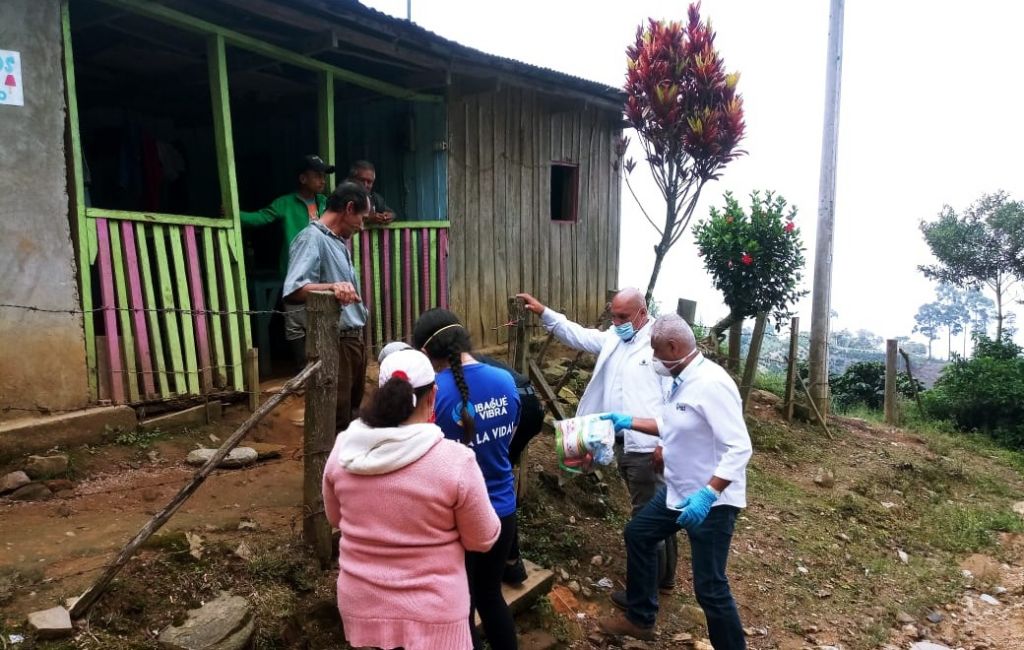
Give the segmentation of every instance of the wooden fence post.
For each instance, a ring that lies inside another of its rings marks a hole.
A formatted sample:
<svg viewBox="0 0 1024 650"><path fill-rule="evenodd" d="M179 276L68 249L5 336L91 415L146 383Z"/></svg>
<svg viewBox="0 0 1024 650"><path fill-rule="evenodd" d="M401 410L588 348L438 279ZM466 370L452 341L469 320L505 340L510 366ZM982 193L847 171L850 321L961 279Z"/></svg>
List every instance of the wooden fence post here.
<svg viewBox="0 0 1024 650"><path fill-rule="evenodd" d="M740 368L741 345L743 321L741 318L731 326L729 330L728 343L728 355L727 366L730 371L734 373L738 373Z"/></svg>
<svg viewBox="0 0 1024 650"><path fill-rule="evenodd" d="M898 410L896 385L897 379L897 356L898 342L894 339L888 339L886 342L886 359L884 393L884 417L887 424L894 425L898 425Z"/></svg>
<svg viewBox="0 0 1024 650"><path fill-rule="evenodd" d="M336 435L337 378L339 363L339 305L332 292L312 292L306 302L307 327L306 346L307 364L318 359L321 363L320 369L312 379L305 393L303 487L304 520L303 525L304 539L313 549L322 567L329 566L332 553L332 538L331 527L325 516L322 495L322 479L327 458L332 450Z"/></svg>
<svg viewBox="0 0 1024 650"><path fill-rule="evenodd" d="M246 360L247 383L249 386L249 406L250 412L255 412L259 406L261 393L260 389L259 368L259 352L257 348L251 348L247 350ZM269 356L269 349L264 351Z"/></svg>
<svg viewBox="0 0 1024 650"><path fill-rule="evenodd" d="M786 421L792 421L795 401L795 396L796 380L798 369L799 341L799 317L791 317L791 331L786 380L783 414Z"/></svg>
<svg viewBox="0 0 1024 650"><path fill-rule="evenodd" d="M903 348L899 348L899 352L904 358L908 376L918 409L919 415L924 416L924 410L917 384L913 376L910 357L908 353Z"/></svg>
<svg viewBox="0 0 1024 650"><path fill-rule="evenodd" d="M509 362L514 370L518 373L529 376L529 364L527 325L529 313L525 308L523 299L511 296L508 301L509 315L509 323L514 324L509 337ZM515 492L517 501L524 499L527 491L529 470L528 448L524 448L520 455L519 463L515 472Z"/></svg>
<svg viewBox="0 0 1024 650"><path fill-rule="evenodd" d="M696 308L697 304L696 301L679 298L677 304L677 308L676 313L688 323L691 327L694 325Z"/></svg>
<svg viewBox="0 0 1024 650"><path fill-rule="evenodd" d="M509 321L513 329L509 337L509 363L514 370L524 375L528 373L527 363L528 353L527 320L529 312L525 310L524 300L511 296L508 301Z"/></svg>
<svg viewBox="0 0 1024 650"><path fill-rule="evenodd" d="M767 314L763 312L757 315L752 337L749 345L747 358L740 389L744 413L749 401L749 396L754 384L767 318Z"/></svg>

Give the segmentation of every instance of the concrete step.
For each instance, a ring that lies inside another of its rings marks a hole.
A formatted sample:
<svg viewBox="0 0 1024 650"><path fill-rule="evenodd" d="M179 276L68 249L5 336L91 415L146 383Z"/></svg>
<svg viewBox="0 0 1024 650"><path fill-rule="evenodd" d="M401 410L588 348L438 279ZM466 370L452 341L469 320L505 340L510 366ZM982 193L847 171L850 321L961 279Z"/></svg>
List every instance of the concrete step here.
<svg viewBox="0 0 1024 650"><path fill-rule="evenodd" d="M528 608L537 600L548 593L554 581L554 575L552 571L543 568L527 560L524 560L528 578L518 587L503 584L503 595L513 614L518 613ZM477 629L481 629L481 622L478 614L476 620Z"/></svg>

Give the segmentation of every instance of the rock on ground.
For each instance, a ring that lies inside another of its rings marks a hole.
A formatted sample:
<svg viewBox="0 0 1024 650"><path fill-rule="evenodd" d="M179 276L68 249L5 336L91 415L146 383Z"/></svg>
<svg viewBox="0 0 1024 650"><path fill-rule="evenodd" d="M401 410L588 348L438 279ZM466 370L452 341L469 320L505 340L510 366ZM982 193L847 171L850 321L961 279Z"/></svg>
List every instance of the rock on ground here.
<svg viewBox="0 0 1024 650"><path fill-rule="evenodd" d="M44 499L50 497L52 494L49 488L42 483L34 482L23 486L6 496L10 499L24 501L32 501Z"/></svg>
<svg viewBox="0 0 1024 650"><path fill-rule="evenodd" d="M218 467L225 468L238 468L247 466L255 463L258 459L258 454L256 450L249 447L236 447L219 463ZM187 455L186 463L193 466L202 466L212 458L218 450L203 448L194 450Z"/></svg>
<svg viewBox="0 0 1024 650"><path fill-rule="evenodd" d="M254 449L257 453L259 461L281 457L285 449L284 445L265 443L250 443L245 446Z"/></svg>
<svg viewBox="0 0 1024 650"><path fill-rule="evenodd" d="M160 633L159 638L161 646L170 650L241 650L249 647L255 630L255 622L248 600L222 591L219 597L199 608L189 611L187 620L180 626L169 626Z"/></svg>
<svg viewBox="0 0 1024 650"><path fill-rule="evenodd" d="M17 471L6 474L0 481L0 494L4 494L12 492L25 485L29 484L31 480L25 472L21 471Z"/></svg>
<svg viewBox="0 0 1024 650"><path fill-rule="evenodd" d="M961 562L961 569L968 571L979 581L983 583L998 583L1001 578L1002 570L1000 562L994 558L990 556L982 554L973 554Z"/></svg>
<svg viewBox="0 0 1024 650"><path fill-rule="evenodd" d="M69 465L69 460L67 456L62 454L47 456L30 456L24 467L24 471L30 478L35 479L50 478L67 472Z"/></svg>
<svg viewBox="0 0 1024 650"><path fill-rule="evenodd" d="M945 645L929 641L919 641L910 645L910 650L949 650L949 647Z"/></svg>
<svg viewBox="0 0 1024 650"><path fill-rule="evenodd" d="M55 639L69 636L74 632L68 610L63 607L59 606L50 609L33 612L28 615L28 622L39 639Z"/></svg>
<svg viewBox="0 0 1024 650"><path fill-rule="evenodd" d="M816 485L825 488L832 488L835 484L835 477L833 471L823 468L819 468L813 480Z"/></svg>

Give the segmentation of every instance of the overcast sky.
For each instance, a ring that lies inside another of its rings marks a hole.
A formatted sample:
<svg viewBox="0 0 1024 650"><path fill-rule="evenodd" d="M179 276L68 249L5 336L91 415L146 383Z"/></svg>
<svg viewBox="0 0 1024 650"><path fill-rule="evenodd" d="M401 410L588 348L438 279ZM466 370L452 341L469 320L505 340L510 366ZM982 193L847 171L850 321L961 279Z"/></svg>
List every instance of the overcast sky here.
<svg viewBox="0 0 1024 650"><path fill-rule="evenodd" d="M866 328L886 337L910 334L918 305L934 299L934 287L915 268L931 259L917 226L921 219L932 219L945 203L961 210L983 193L1003 189L1024 200L1022 85L1024 3L1001 0L977 0L967 3L944 0L853 0L846 5L833 282L833 328ZM739 87L745 102L747 136L742 145L750 154L727 167L720 181L706 185L696 220L728 190L745 197L752 189L774 189L799 209L798 221L807 250L806 288L811 289L822 131L829 1L825 0L704 0L701 14L711 18L727 68L741 72ZM646 17L685 20L686 1L634 0L630 2L545 1L413 0L413 20L426 28L468 46L617 86L624 82L625 48ZM726 312L687 234L668 256L654 297L668 307L680 296L698 300L698 319L712 322ZM656 236L624 189L621 284L646 287ZM649 212L663 212L663 203L642 162L634 173ZM406 0L368 0L370 6L404 18ZM798 307L804 324L810 323L810 295Z"/></svg>

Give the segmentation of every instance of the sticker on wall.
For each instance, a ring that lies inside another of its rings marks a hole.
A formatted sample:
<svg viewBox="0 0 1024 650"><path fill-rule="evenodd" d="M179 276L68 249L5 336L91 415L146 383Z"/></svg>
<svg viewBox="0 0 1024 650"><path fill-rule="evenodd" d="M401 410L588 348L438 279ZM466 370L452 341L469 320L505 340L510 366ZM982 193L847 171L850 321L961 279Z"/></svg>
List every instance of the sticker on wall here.
<svg viewBox="0 0 1024 650"><path fill-rule="evenodd" d="M22 81L21 63L20 52L0 50L0 105L24 106L24 91Z"/></svg>

